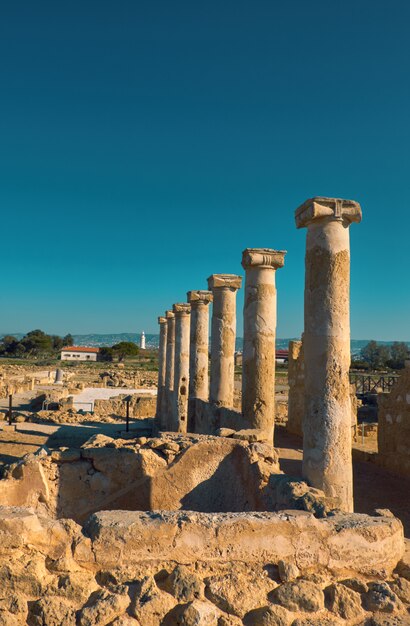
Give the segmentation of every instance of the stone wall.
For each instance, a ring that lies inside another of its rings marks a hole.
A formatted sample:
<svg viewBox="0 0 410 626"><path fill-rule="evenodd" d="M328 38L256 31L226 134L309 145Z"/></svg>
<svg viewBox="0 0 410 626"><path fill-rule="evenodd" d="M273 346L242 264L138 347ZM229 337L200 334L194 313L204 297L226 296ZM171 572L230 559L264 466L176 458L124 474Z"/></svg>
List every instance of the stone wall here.
<svg viewBox="0 0 410 626"><path fill-rule="evenodd" d="M379 394L378 442L378 448L377 463L385 467L396 474L408 477L410 473L410 366L407 366L400 377L392 388L389 394Z"/></svg>
<svg viewBox="0 0 410 626"><path fill-rule="evenodd" d="M125 394L108 399L96 399L94 402L94 415L101 417L109 416L122 417L126 417L126 404L125 399L129 395ZM156 396L152 396L136 394L132 394L130 404L130 418L139 418L154 417L156 412Z"/></svg>
<svg viewBox="0 0 410 626"><path fill-rule="evenodd" d="M262 443L254 443L220 437L198 436L185 436L172 434L154 438L115 439L101 435L94 436L79 449L64 449L47 455L44 451L39 455L29 455L21 462L11 465L0 482L0 501L4 504L34 507L52 517L69 517L83 522L89 514L102 509L159 510L234 511L275 510L275 486L271 481L272 476L279 475L278 457L272 448ZM284 504L292 508L293 488L279 490L285 494ZM301 507L299 491L295 497Z"/></svg>
<svg viewBox="0 0 410 626"><path fill-rule="evenodd" d="M406 625L409 581L393 571L403 552L402 528L399 521L387 515L376 517L341 514L317 521L312 514L300 512L272 513L221 513L104 511L91 516L83 527L70 520L50 520L26 508L1 506L0 511L0 535L1 581L0 622L8 626L76 626L245 626L278 625L285 626L353 624L380 624L371 620L376 610L387 612L396 625Z"/></svg>

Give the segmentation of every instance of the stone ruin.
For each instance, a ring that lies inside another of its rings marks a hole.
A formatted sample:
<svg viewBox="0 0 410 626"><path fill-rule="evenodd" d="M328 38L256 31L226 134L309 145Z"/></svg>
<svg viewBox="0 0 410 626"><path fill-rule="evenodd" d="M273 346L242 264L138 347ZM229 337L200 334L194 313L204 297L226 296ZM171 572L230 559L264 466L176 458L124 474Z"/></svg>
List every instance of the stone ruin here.
<svg viewBox="0 0 410 626"><path fill-rule="evenodd" d="M380 394L379 403L379 413L377 434L378 446L377 463L385 467L396 474L408 477L410 473L410 361L406 361L405 369L393 386L389 394Z"/></svg>
<svg viewBox="0 0 410 626"><path fill-rule="evenodd" d="M78 449L68 448L48 453L44 449L9 467L0 483L0 578L1 582L0 625L15 626L26 623L32 626L262 626L409 625L410 568L402 559L404 551L403 526L388 510L377 510L373 516L353 513L349 368L349 225L361 219L360 205L352 201L314 197L296 211L297 228L307 227L304 350L304 422L303 480L282 474L273 444L275 401L276 270L284 266L284 250L246 249L241 260L245 271L244 344L241 412L234 408L234 358L237 290L241 287L241 276L214 273L208 280L208 290L188 291L188 303L177 303L161 318L155 437L95 436ZM213 306L209 372L208 322L210 302Z"/></svg>

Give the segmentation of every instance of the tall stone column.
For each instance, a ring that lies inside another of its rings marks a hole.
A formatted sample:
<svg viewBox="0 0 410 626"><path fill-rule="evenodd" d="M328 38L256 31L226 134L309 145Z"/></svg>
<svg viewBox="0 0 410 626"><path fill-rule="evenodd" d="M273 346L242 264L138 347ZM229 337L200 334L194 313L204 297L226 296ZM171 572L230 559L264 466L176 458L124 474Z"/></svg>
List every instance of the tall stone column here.
<svg viewBox="0 0 410 626"><path fill-rule="evenodd" d="M174 405L172 430L179 432L187 432L188 412L189 367L190 331L190 305L186 303L173 304L173 311L175 315L175 355L174 378Z"/></svg>
<svg viewBox="0 0 410 626"><path fill-rule="evenodd" d="M208 288L212 291L213 299L211 346L210 395L210 402L214 405L232 408L234 397L234 363L236 328L236 292L241 286L243 280L240 276L228 274L214 274L208 278Z"/></svg>
<svg viewBox="0 0 410 626"><path fill-rule="evenodd" d="M209 398L209 378L208 374L209 348L209 303L212 302L212 292L203 290L197 290L187 292L187 299L191 306L190 345L189 382L188 413L188 432L196 432L195 425L195 408L197 399L207 402Z"/></svg>
<svg viewBox="0 0 410 626"><path fill-rule="evenodd" d="M351 403L349 390L350 338L349 296L350 278L349 226L353 222L361 222L361 208L357 202L341 199L316 197L305 202L295 213L297 228L307 227L305 293L305 323L303 340L305 363L305 413L303 427L304 436L303 473L309 484L324 491L326 495L336 498L336 506L346 511L353 511L353 500L351 442Z"/></svg>
<svg viewBox="0 0 410 626"><path fill-rule="evenodd" d="M266 435L267 441L273 445L273 439L275 412L275 350L276 328L276 294L275 277L277 269L283 267L286 252L262 248L248 248L242 254L242 265L245 270L244 335L242 370L242 411L248 428L262 430Z"/></svg>
<svg viewBox="0 0 410 626"><path fill-rule="evenodd" d="M165 430L167 425L166 414L166 405L165 401L166 393L165 381L166 373L166 365L167 321L166 317L158 317L158 322L160 326L159 345L159 355L158 378L158 386L157 399L156 416L160 430Z"/></svg>
<svg viewBox="0 0 410 626"><path fill-rule="evenodd" d="M174 313L170 310L166 311L167 329L166 356L165 390L165 398L164 402L166 418L165 420L166 430L172 430L173 417L174 375L175 343L175 318Z"/></svg>

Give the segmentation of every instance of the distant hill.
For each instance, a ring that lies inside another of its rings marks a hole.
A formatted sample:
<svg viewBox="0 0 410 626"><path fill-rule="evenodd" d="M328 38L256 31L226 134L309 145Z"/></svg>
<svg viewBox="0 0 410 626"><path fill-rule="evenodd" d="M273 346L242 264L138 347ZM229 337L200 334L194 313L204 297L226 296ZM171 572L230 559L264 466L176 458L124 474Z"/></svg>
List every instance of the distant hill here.
<svg viewBox="0 0 410 626"><path fill-rule="evenodd" d="M110 346L121 341L130 341L139 344L140 338L140 334L127 333L113 334L101 335L97 334L81 335L73 335L76 345L99 346ZM364 340L359 340L353 339L351 342L351 352L353 356L359 355L362 349L369 341L368 339ZM146 334L146 348L158 348L159 338L159 334ZM283 338L285 339L276 338L276 349L287 349L289 342L293 338ZM243 337L236 337L236 351L242 351L243 347ZM394 341L379 342L390 346ZM410 349L410 342L407 343Z"/></svg>
<svg viewBox="0 0 410 626"><path fill-rule="evenodd" d="M103 346L111 346L122 341L129 341L139 345L140 339L140 334L134 333L121 333L119 334L89 334L73 335L75 345L100 347ZM353 339L351 342L351 352L353 356L358 356L363 348L369 341L369 339L361 340ZM146 334L146 348L158 348L159 338L159 334ZM283 339L277 338L276 343L277 349L286 349L291 338L287 338ZM236 337L236 351L242 351L243 345L243 337ZM19 340L25 335L20 333L6 333L14 335ZM394 341L381 341L377 342L387 345L391 345ZM409 347L410 350L410 342L406 342Z"/></svg>

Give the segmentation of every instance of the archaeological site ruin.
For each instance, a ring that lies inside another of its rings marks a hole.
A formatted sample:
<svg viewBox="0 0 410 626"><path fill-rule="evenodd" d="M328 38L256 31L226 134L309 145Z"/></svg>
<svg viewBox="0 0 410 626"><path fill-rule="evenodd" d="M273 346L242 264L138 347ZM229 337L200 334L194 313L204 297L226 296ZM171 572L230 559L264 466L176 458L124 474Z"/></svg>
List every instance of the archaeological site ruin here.
<svg viewBox="0 0 410 626"><path fill-rule="evenodd" d="M93 420L130 414L142 427L95 433L84 441L52 449L44 445L19 460L5 465L0 483L0 626L340 626L410 626L410 563L405 554L403 523L391 512L377 503L372 514L355 512L351 443L356 431L356 397L349 380L350 354L349 290L350 263L349 226L361 221L361 205L351 200L317 197L305 201L295 212L296 228L306 230L304 329L302 341L292 341L289 352L289 401L286 410L288 431L303 437L302 477L283 471L275 444L283 403L276 388L275 353L277 294L276 272L286 273L286 251L266 248L247 248L240 259L245 275L211 273L196 285L187 285L187 302L170 302L167 310L159 313L158 373L155 380L147 373L132 381L120 368L102 374L96 388L148 388L146 394L110 396L95 401ZM410 469L410 371L408 367L380 406L378 464L408 478ZM67 424L77 391L66 375L66 381L44 399L36 415L52 418L48 405L58 401L61 424ZM236 303L238 290L244 288L242 378L235 375ZM33 388L33 380L21 379L21 390ZM11 393L11 382L3 381L4 395Z"/></svg>

